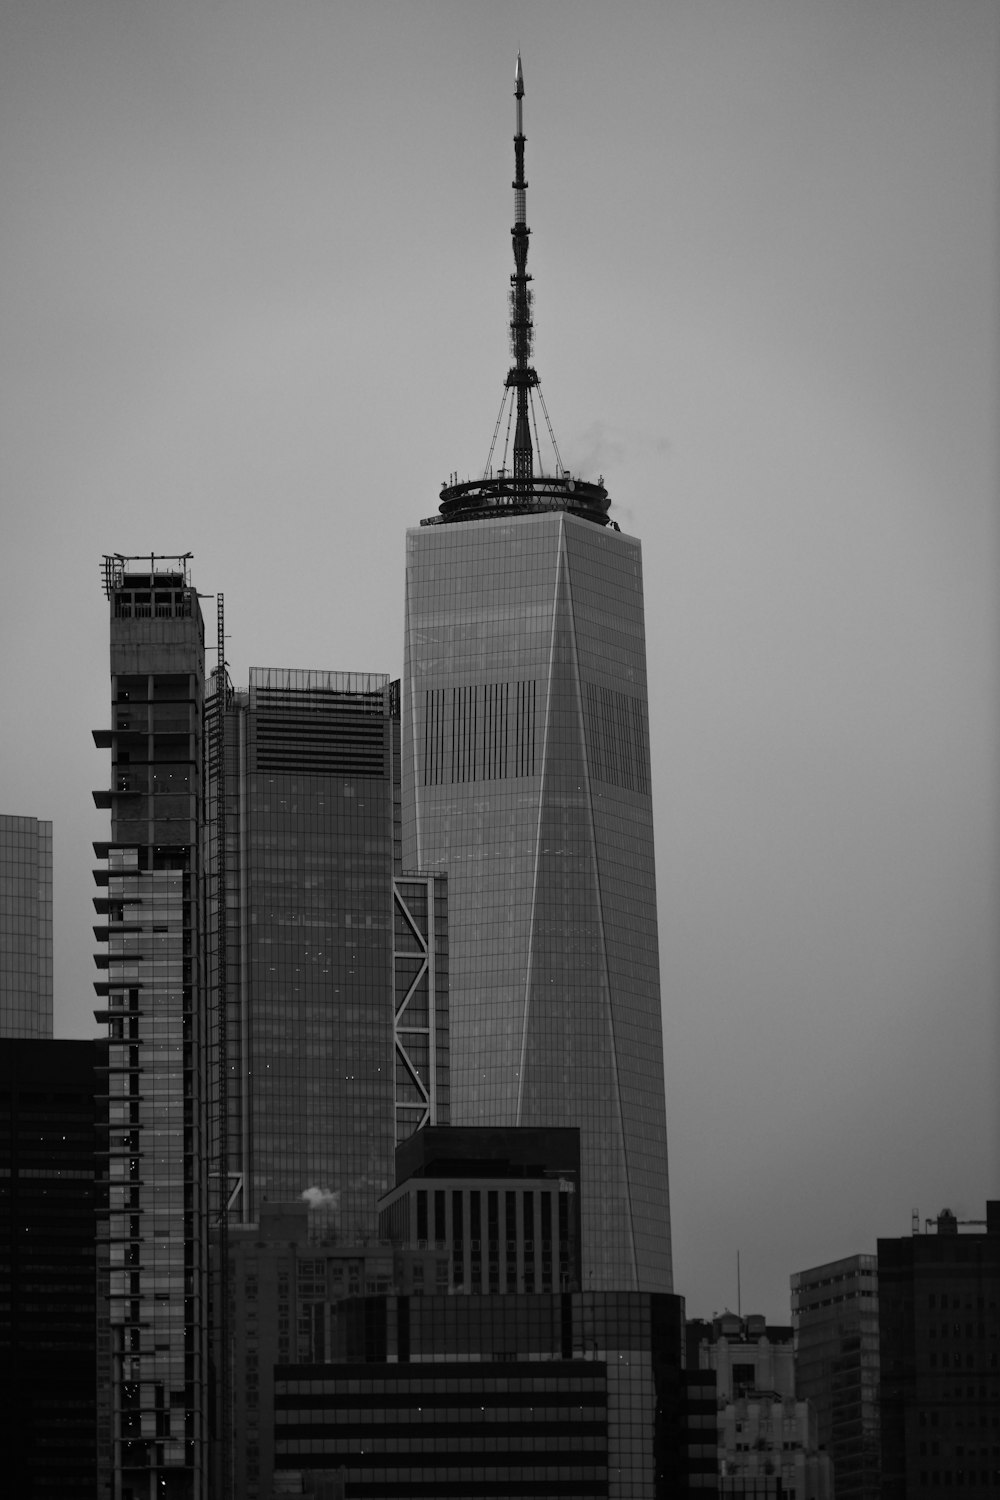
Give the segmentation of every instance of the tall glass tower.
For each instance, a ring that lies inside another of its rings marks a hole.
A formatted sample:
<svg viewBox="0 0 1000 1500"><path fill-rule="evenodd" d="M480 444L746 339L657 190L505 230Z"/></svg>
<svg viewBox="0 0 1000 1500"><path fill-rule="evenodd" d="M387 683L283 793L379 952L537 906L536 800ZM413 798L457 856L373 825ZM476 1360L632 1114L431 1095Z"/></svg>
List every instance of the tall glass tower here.
<svg viewBox="0 0 1000 1500"><path fill-rule="evenodd" d="M184 558L114 556L104 558L104 585L110 604L111 725L93 732L96 744L111 751L111 784L93 795L111 814L110 840L97 844L97 939L107 945L96 958L103 977L95 984L108 1037L107 1108L108 1138L107 1208L99 1224L100 1288L107 1301L107 1325L99 1329L99 1357L110 1376L99 1393L99 1490L117 1500L205 1500L208 1490L208 1243L207 1074L209 1018L202 952L204 885L202 879L204 631L199 602Z"/></svg>
<svg viewBox="0 0 1000 1500"><path fill-rule="evenodd" d="M262 1202L296 1201L307 1194L317 1232L357 1244L376 1232L378 1198L392 1186L394 1144L421 1124L447 1120L447 1027L446 880L399 872L399 685L381 674L252 668L248 688L227 694L226 836L228 1133L229 1223L258 1221ZM218 831L218 677L209 698L208 823L210 837ZM217 858L213 844L207 863L212 876Z"/></svg>
<svg viewBox="0 0 1000 1500"><path fill-rule="evenodd" d="M403 861L412 867L449 873L451 1123L580 1127L584 1289L672 1290L641 559L640 544L609 523L607 491L570 475L555 452L555 473L537 473L531 434L539 380L531 365L532 299L528 284L521 59L517 61L511 341L514 355L496 432L509 398L514 462L492 469L492 450L482 479L444 487L439 514L408 532L403 710Z"/></svg>

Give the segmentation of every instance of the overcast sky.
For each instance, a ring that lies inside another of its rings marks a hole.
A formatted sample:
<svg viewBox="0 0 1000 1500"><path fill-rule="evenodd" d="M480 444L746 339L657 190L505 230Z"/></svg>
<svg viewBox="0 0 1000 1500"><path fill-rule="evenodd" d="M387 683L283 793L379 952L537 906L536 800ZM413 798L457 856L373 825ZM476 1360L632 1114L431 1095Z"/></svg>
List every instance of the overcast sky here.
<svg viewBox="0 0 1000 1500"><path fill-rule="evenodd" d="M245 684L250 665L401 672L404 528L433 513L445 475L482 470L507 368L514 52L522 47L537 362L564 461L578 473L605 476L620 527L644 541L676 1286L694 1316L735 1305L739 1249L743 1308L788 1320L788 1273L861 1250L944 1207L979 1219L998 1182L997 697L998 121L1000 8L991 0L672 0L657 4L158 0L1 0L0 17L0 478L6 577L0 600L3 696L1 810L54 821L57 1035L93 1035L92 844L109 826L89 796L109 775L89 731L109 722L104 552L193 552L196 587L225 593L231 676Z"/></svg>

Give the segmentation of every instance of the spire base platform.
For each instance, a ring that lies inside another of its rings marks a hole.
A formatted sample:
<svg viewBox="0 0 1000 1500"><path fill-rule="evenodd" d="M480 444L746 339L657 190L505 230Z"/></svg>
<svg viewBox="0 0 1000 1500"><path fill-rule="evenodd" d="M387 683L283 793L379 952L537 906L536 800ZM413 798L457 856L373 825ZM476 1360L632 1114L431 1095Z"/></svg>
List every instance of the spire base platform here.
<svg viewBox="0 0 1000 1500"><path fill-rule="evenodd" d="M488 478L447 485L440 492L439 515L423 521L423 525L472 520L502 519L507 516L557 511L564 511L602 526L618 527L609 517L610 499L603 484L584 481L568 475L535 475L528 477L502 472Z"/></svg>

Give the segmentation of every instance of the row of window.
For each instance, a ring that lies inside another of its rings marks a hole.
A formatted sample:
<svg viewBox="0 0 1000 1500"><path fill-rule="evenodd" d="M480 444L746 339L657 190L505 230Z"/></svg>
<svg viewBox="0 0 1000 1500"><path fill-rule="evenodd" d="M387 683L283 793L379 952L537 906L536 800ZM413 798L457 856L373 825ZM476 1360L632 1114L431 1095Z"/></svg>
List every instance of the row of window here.
<svg viewBox="0 0 1000 1500"><path fill-rule="evenodd" d="M951 1420L946 1416L943 1422L938 1411L921 1409L918 1413L918 1429L937 1429L950 1430L953 1424L956 1430L963 1430L963 1425L971 1430L975 1428L1000 1428L1000 1414L994 1414L991 1420L983 1413L976 1414L975 1418L971 1413L964 1417L960 1415ZM971 1400L976 1399L976 1387L971 1385L966 1388L966 1396ZM986 1398L986 1385L979 1386L981 1400ZM961 1387L955 1393L956 1398L962 1395ZM949 1389L949 1397L954 1393Z"/></svg>
<svg viewBox="0 0 1000 1500"><path fill-rule="evenodd" d="M991 1455L996 1458L1000 1458L1000 1445L986 1446L967 1446L963 1444L956 1444L951 1447L951 1456L988 1459ZM919 1456L940 1456L940 1444L936 1440L929 1443L921 1441L919 1445Z"/></svg>
<svg viewBox="0 0 1000 1500"><path fill-rule="evenodd" d="M939 1355L933 1352L929 1356L929 1369L951 1369L958 1370L963 1368L963 1359L960 1353L950 1354L944 1351ZM985 1355L982 1361L971 1353L966 1353L964 1361L964 1369L978 1369L981 1363L985 1362ZM989 1369L998 1369L998 1353L992 1353L989 1357Z"/></svg>
<svg viewBox="0 0 1000 1500"><path fill-rule="evenodd" d="M976 1325L970 1321L964 1324L964 1334L962 1323L957 1322L951 1323L931 1324L928 1329L929 1337L968 1339L976 1338L983 1339L988 1337L994 1339L998 1337L998 1330L996 1325L990 1325L988 1332L985 1322L979 1321Z"/></svg>
<svg viewBox="0 0 1000 1500"><path fill-rule="evenodd" d="M973 1488L982 1487L991 1495L996 1493L996 1487L1000 1479L1000 1474L996 1469L992 1470L983 1469L978 1471L972 1470L920 1471L919 1483L922 1488L943 1486L960 1488L965 1487Z"/></svg>
<svg viewBox="0 0 1000 1500"><path fill-rule="evenodd" d="M944 1293L940 1294L930 1293L927 1299L927 1306L931 1309L937 1308L943 1311L950 1309L955 1310L972 1310L974 1305L972 1297L950 1296ZM981 1311L987 1306L992 1309L997 1308L997 1302L993 1299L988 1300L980 1294L975 1300L975 1308Z"/></svg>

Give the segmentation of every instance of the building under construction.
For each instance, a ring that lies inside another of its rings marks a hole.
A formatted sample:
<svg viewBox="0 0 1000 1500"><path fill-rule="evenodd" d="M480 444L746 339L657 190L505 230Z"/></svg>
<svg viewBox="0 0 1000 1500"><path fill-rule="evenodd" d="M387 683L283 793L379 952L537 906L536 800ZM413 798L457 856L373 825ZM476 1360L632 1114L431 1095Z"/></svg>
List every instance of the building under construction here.
<svg viewBox="0 0 1000 1500"><path fill-rule="evenodd" d="M208 1493L209 1004L204 959L205 892L203 874L205 640L201 610L185 558L152 557L105 557L104 586L110 606L110 726L94 731L96 744L111 751L110 780L94 799L111 814L110 839L97 845L97 911L99 1019L108 1025L107 1117L108 1139L108 1200L99 1249L107 1311L104 1356L111 1377L101 1394L100 1494L123 1500L204 1500Z"/></svg>

